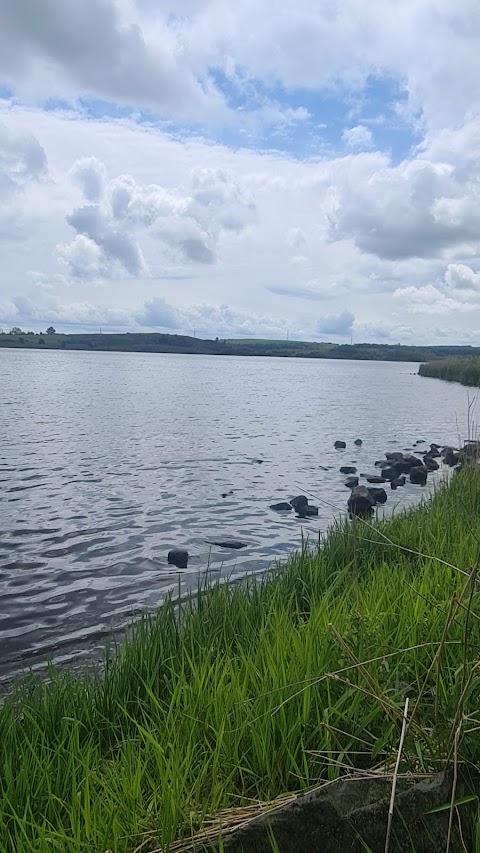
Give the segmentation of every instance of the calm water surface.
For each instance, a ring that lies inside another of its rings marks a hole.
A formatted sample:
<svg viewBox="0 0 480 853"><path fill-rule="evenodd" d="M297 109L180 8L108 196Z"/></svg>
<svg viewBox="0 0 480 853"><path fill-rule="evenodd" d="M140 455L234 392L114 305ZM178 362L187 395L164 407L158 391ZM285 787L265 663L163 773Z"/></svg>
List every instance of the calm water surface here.
<svg viewBox="0 0 480 853"><path fill-rule="evenodd" d="M338 467L354 462L360 473L374 473L374 461L387 450L411 448L417 439L456 444L466 433L468 391L462 386L416 376L418 365L408 364L116 353L52 352L0 350L0 676L5 679L27 667L42 665L47 658L71 662L98 655L103 638L143 610L155 608L169 590L196 586L209 567L213 578L265 571L270 563L300 545L302 530L313 540L345 506L348 494ZM275 514L268 505L304 491L320 508L319 519L304 521ZM389 509L417 501L423 490L409 485L389 494ZM182 572L166 563L171 546L186 546L191 554L188 570ZM240 552L207 545L206 541L220 536L241 539L249 544ZM347 440L347 451L334 451L335 439ZM364 440L359 450L352 443L357 436Z"/></svg>

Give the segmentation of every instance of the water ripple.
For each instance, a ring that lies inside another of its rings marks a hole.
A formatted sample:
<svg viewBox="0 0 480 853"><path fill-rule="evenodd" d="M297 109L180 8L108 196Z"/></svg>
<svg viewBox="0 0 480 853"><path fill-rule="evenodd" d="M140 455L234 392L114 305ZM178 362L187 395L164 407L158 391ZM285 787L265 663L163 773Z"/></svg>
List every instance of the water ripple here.
<svg viewBox="0 0 480 853"><path fill-rule="evenodd" d="M374 473L374 461L390 448L412 448L418 439L456 444L467 415L467 389L415 376L416 365L336 361L172 356L160 355L4 350L0 352L0 401L6 406L0 432L0 640L2 647L0 677L6 678L26 667L40 667L49 657L60 663L75 663L88 657L97 660L103 639L145 609L157 608L167 593L193 589L208 570L212 577L239 580L251 572L263 574L271 563L299 545L306 534L313 544L335 514L345 510L347 494L339 469L342 464L355 464L361 473ZM304 491L320 507L318 519L298 519L293 512L281 517L269 505ZM422 490L409 485L389 496L387 509L417 502ZM166 562L169 548L185 546L191 554L187 570L180 571ZM242 539L247 546L240 551L207 544L226 539ZM378 404L394 387L395 408ZM346 452L334 451L334 441L340 437L349 443ZM364 440L361 449L352 444L357 436Z"/></svg>

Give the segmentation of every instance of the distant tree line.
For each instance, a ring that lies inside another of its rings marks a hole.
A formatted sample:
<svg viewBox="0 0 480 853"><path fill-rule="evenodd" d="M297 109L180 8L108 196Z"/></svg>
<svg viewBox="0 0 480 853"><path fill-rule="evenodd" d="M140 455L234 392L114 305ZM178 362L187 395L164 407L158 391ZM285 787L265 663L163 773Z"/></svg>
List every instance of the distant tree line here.
<svg viewBox="0 0 480 853"><path fill-rule="evenodd" d="M49 326L44 333L26 332L15 326L8 332L0 332L0 348L7 347L111 351L174 353L326 359L377 360L411 362L429 362L454 356L480 356L480 349L469 346L410 346L399 344L344 344L282 340L232 339L219 338L205 339L184 335L151 332L143 333L89 333L67 334L57 333L53 326Z"/></svg>

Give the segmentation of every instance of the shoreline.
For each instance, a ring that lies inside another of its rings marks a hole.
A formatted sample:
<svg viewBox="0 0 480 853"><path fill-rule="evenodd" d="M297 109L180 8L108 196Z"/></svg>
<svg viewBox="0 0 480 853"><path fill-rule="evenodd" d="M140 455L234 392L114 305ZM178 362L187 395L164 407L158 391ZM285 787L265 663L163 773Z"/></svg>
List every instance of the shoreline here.
<svg viewBox="0 0 480 853"><path fill-rule="evenodd" d="M451 382L456 382L468 387L476 388L480 387L480 358L477 356L467 356L469 357L444 359L434 362L421 363L418 372L420 376L439 379Z"/></svg>
<svg viewBox="0 0 480 853"><path fill-rule="evenodd" d="M476 650L480 643L477 592L465 597L477 553L477 530L471 527L480 510L480 472L470 464L438 487L436 494L418 507L375 524L334 522L316 552L295 552L266 579L203 588L181 604L168 599L153 616L145 616L132 626L122 647L106 658L105 674L77 677L52 671L50 684L22 679L0 709L0 751L5 772L0 782L0 828L19 853L51 851L53 842L62 850L99 849L130 853L141 843L147 852L199 831L208 816L256 799L265 803L343 774L342 765L365 768L390 761L398 746L398 723L407 694L416 708L405 741L406 770L443 768L460 702L466 720L476 709ZM462 722L458 757L480 762L479 739Z"/></svg>
<svg viewBox="0 0 480 853"><path fill-rule="evenodd" d="M0 333L0 349L47 350L72 351L143 352L198 355L257 356L291 358L408 362L415 363L444 358L448 356L480 355L480 349L469 346L419 346L365 343L351 344L281 340L241 339L205 339L184 335L157 333L84 333L68 334L23 332L18 330L13 333Z"/></svg>

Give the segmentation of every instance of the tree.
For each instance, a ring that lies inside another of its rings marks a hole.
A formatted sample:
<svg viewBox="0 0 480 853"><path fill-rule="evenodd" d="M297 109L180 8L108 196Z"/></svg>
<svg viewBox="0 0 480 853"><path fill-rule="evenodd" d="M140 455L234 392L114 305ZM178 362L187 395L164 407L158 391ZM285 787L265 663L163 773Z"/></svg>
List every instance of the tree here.
<svg viewBox="0 0 480 853"><path fill-rule="evenodd" d="M14 327L11 328L10 333L11 335L15 335L22 334L22 329L14 326Z"/></svg>
<svg viewBox="0 0 480 853"><path fill-rule="evenodd" d="M49 326L46 331L47 335L52 335L56 333L56 331L54 327L53 326Z"/></svg>

